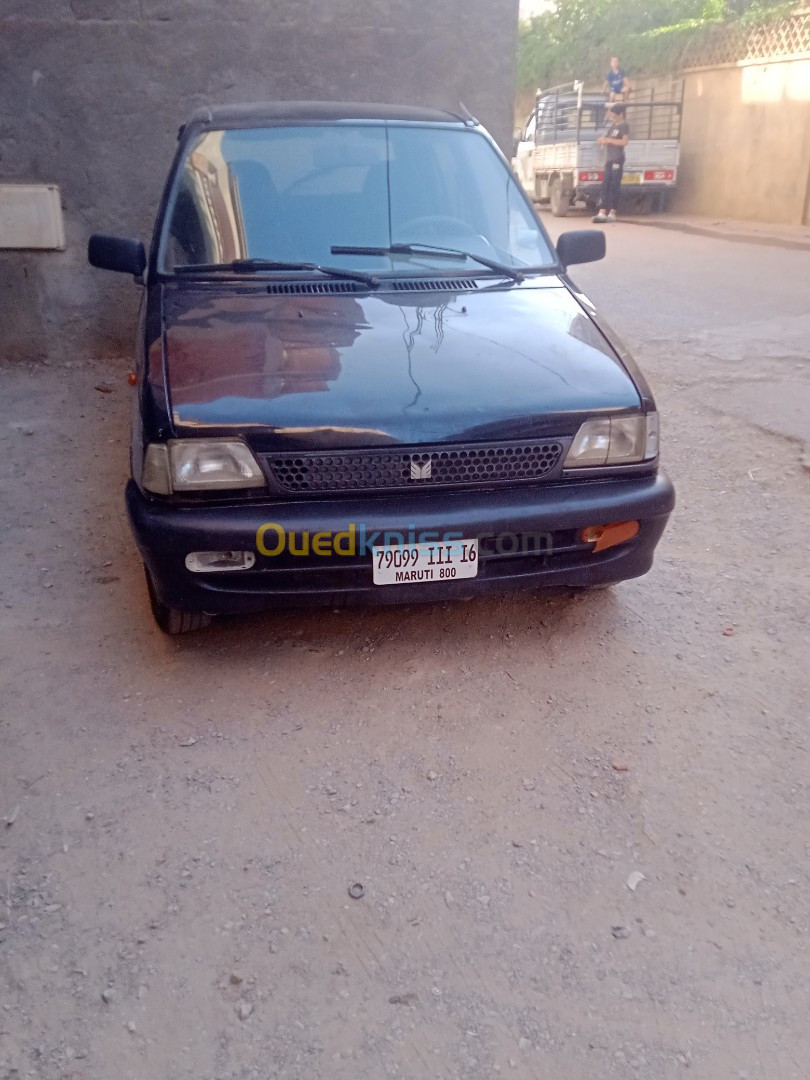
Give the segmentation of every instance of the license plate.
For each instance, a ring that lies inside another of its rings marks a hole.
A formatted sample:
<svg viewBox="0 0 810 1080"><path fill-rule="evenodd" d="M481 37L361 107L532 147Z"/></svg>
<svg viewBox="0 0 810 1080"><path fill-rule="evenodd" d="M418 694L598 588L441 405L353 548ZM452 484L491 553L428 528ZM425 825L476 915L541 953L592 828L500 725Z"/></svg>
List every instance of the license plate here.
<svg viewBox="0 0 810 1080"><path fill-rule="evenodd" d="M631 173L623 175L622 180L622 184L640 184L642 180L641 174L635 174Z"/></svg>
<svg viewBox="0 0 810 1080"><path fill-rule="evenodd" d="M452 541L376 547L372 548L373 568L373 581L375 585L431 583L477 577L478 568L478 540L454 540Z"/></svg>

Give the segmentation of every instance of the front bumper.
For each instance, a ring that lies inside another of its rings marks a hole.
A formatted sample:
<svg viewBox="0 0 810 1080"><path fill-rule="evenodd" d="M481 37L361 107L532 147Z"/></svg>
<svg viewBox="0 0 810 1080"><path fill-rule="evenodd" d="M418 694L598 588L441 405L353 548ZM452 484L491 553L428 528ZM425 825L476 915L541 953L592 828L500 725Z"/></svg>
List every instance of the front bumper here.
<svg viewBox="0 0 810 1080"><path fill-rule="evenodd" d="M674 488L661 470L656 475L614 480L575 481L497 491L474 491L320 500L180 506L145 497L131 480L126 488L126 500L132 530L161 602L182 611L224 614L303 606L402 603L460 598L504 589L604 585L639 576L650 570L655 548L674 506ZM480 539L479 572L477 578L421 584L374 586L370 552L362 551L361 526L365 535L432 531ZM185 566L185 555L194 551L257 550L257 529L271 521L294 535L345 532L353 522L358 540L352 555L256 555L255 565L248 570L219 573L191 573ZM597 554L578 539L583 527L630 520L639 521L639 533L631 540Z"/></svg>

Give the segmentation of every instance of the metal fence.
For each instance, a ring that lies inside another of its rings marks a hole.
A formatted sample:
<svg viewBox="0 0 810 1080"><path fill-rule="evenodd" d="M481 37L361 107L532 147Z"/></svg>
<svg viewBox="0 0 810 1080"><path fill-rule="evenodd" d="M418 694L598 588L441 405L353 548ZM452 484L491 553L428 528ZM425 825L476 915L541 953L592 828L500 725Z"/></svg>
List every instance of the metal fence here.
<svg viewBox="0 0 810 1080"><path fill-rule="evenodd" d="M604 95L597 92L581 92L578 83L575 91L570 84L545 91L538 97L535 108L536 125L535 140L538 145L551 145L572 142L586 142L604 134L607 122L607 103ZM676 81L666 88L648 87L631 93L629 99L625 104L627 121L632 139L678 139L680 135L683 81Z"/></svg>

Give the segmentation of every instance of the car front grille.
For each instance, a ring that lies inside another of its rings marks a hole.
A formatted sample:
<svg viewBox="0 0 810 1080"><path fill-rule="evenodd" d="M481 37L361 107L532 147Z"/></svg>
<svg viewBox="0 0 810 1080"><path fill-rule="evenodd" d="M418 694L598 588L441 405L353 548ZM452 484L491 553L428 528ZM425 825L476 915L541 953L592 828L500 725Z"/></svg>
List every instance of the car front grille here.
<svg viewBox="0 0 810 1080"><path fill-rule="evenodd" d="M546 480L559 471L564 447L562 440L528 440L458 446L425 447L263 455L264 465L273 487L286 493L317 493L397 490L420 490Z"/></svg>

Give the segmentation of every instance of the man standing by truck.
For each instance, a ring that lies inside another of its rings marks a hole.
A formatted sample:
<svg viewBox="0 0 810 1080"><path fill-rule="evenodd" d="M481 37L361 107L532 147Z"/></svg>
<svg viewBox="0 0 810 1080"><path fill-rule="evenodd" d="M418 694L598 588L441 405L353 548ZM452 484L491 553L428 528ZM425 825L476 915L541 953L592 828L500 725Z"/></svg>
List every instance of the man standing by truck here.
<svg viewBox="0 0 810 1080"><path fill-rule="evenodd" d="M625 118L625 105L620 103L610 105L607 133L597 138L598 144L606 147L606 157L603 184L597 213L592 220L596 223L615 222L625 159L625 148L629 140L629 128Z"/></svg>

